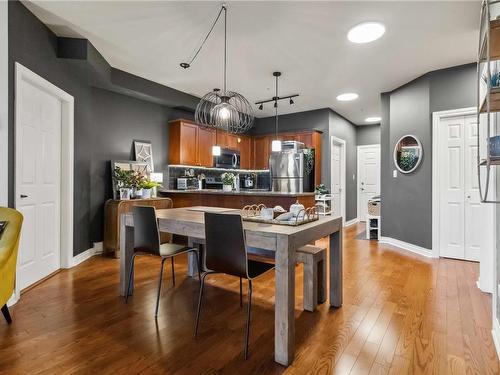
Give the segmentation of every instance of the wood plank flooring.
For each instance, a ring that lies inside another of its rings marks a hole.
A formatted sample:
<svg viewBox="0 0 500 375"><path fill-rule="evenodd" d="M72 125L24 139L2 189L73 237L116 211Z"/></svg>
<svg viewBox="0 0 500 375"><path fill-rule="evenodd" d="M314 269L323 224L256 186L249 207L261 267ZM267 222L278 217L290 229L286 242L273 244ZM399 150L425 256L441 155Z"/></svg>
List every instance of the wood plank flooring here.
<svg viewBox="0 0 500 375"><path fill-rule="evenodd" d="M14 322L9 327L0 318L0 374L146 374L151 373L174 374L456 374L498 374L500 369L491 335L491 298L476 288L479 264L445 259L428 259L372 241L358 240L354 237L363 230L363 225L354 225L344 231L344 304L341 309L329 309L327 304L321 305L316 313L302 311L302 266L298 266L296 288L296 360L286 369L273 361L274 295L274 272L255 281L249 360L242 359L245 312L239 305L239 282L237 278L215 275L208 279L198 339L192 336L198 289L197 281L186 277L186 258L176 259L176 288L171 285L170 266L166 267L159 317L155 322L154 313L159 259L152 257L139 258L136 268L136 292L127 305L118 295L118 260L97 256L70 270L64 270L26 293L11 310Z"/></svg>

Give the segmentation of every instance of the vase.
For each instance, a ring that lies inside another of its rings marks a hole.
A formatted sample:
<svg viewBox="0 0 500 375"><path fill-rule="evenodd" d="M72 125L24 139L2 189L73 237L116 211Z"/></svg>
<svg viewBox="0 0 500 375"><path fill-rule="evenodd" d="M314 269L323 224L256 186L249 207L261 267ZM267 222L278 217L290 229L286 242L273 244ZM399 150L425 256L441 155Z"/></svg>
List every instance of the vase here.
<svg viewBox="0 0 500 375"><path fill-rule="evenodd" d="M120 195L120 199L123 200L128 200L130 199L131 189L129 188L121 188L119 189Z"/></svg>
<svg viewBox="0 0 500 375"><path fill-rule="evenodd" d="M143 189L142 192L142 199L150 199L151 197L151 189Z"/></svg>
<svg viewBox="0 0 500 375"><path fill-rule="evenodd" d="M223 191L226 192L231 192L232 190L232 185L225 185L224 183L223 187Z"/></svg>

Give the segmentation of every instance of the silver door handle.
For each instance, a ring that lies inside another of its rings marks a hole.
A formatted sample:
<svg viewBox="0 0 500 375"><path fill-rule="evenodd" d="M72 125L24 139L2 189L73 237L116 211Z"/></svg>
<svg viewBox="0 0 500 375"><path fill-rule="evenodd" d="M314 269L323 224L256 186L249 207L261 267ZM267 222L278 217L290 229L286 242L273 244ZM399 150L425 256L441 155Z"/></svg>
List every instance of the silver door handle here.
<svg viewBox="0 0 500 375"><path fill-rule="evenodd" d="M22 194L21 193L20 198L26 198L29 196L27 195Z"/></svg>

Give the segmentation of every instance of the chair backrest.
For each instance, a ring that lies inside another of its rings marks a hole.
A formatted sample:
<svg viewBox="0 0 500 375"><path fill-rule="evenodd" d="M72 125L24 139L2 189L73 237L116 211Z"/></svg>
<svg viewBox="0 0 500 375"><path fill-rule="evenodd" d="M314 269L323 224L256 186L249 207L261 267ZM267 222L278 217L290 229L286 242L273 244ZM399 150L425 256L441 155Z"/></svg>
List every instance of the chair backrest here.
<svg viewBox="0 0 500 375"><path fill-rule="evenodd" d="M14 289L15 282L16 266L18 250L23 218L21 213L13 209L4 207L0 207L0 221L8 221L8 224L0 235L0 306L3 306L11 296Z"/></svg>
<svg viewBox="0 0 500 375"><path fill-rule="evenodd" d="M160 244L160 240L156 215L155 208L151 206L134 206L133 209L134 235L134 251L139 251L159 255Z"/></svg>
<svg viewBox="0 0 500 375"><path fill-rule="evenodd" d="M205 236L206 240L205 253L205 257L206 267L210 270L246 278L248 277L247 268L248 265L242 221L240 214L232 214L210 213L206 212L204 217L205 219Z"/></svg>

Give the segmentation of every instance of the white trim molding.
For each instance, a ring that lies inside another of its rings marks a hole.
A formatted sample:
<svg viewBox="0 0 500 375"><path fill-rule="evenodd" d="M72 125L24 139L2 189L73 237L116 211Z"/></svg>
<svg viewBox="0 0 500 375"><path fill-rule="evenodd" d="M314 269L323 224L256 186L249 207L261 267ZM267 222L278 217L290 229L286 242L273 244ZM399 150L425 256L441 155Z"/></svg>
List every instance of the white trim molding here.
<svg viewBox="0 0 500 375"><path fill-rule="evenodd" d="M331 149L333 146L333 144L341 146L341 177L340 181L341 189L341 198L340 196L341 202L340 201L341 209L341 214L345 222L346 216L346 183L347 179L346 172L346 141L343 139L334 136L330 136L330 168L331 176L333 175L333 171L332 154ZM333 191L333 186L331 182L330 191Z"/></svg>
<svg viewBox="0 0 500 375"><path fill-rule="evenodd" d="M396 239L389 237L382 236L378 239L380 243L384 243L395 247L412 252L416 254L424 256L430 258L435 258L432 250L412 244Z"/></svg>
<svg viewBox="0 0 500 375"><path fill-rule="evenodd" d="M9 182L8 167L9 158L8 147L8 138L9 134L8 125L8 114L9 110L8 101L8 19L8 1L0 1L0 206L8 206L8 186Z"/></svg>
<svg viewBox="0 0 500 375"><path fill-rule="evenodd" d="M500 325L498 320L494 317L493 319L492 336L498 358L500 359ZM496 311L494 311L492 315L496 315Z"/></svg>
<svg viewBox="0 0 500 375"><path fill-rule="evenodd" d="M344 222L344 227L347 227L355 224L358 223L359 219L357 217L348 221Z"/></svg>
<svg viewBox="0 0 500 375"><path fill-rule="evenodd" d="M99 249L95 247L96 244L93 245L95 246L77 255L72 258L72 263L70 267L64 267L67 268L71 268L76 266L96 255L99 254L98 250Z"/></svg>

